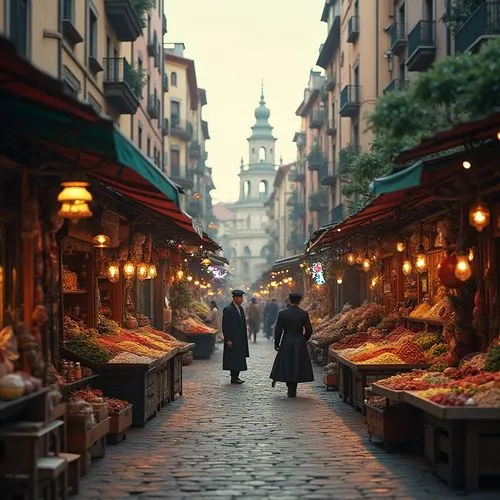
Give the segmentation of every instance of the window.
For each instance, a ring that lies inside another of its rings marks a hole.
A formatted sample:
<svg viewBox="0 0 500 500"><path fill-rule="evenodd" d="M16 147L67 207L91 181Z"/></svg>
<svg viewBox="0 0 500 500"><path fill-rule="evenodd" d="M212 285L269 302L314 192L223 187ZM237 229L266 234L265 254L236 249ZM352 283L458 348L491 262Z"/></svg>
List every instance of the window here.
<svg viewBox="0 0 500 500"><path fill-rule="evenodd" d="M102 107L97 100L92 94L88 93L88 101L95 111L99 113L102 113Z"/></svg>
<svg viewBox="0 0 500 500"><path fill-rule="evenodd" d="M170 106L171 126L175 127L179 125L180 113L180 103L176 101L171 101Z"/></svg>
<svg viewBox="0 0 500 500"><path fill-rule="evenodd" d="M154 150L153 158L155 165L158 165L158 151L155 145Z"/></svg>
<svg viewBox="0 0 500 500"><path fill-rule="evenodd" d="M29 55L29 0L10 0L9 7L9 37L16 46L17 52L26 59Z"/></svg>
<svg viewBox="0 0 500 500"><path fill-rule="evenodd" d="M251 256L251 251L249 247L247 246L245 246L243 250L243 256L247 257Z"/></svg>
<svg viewBox="0 0 500 500"><path fill-rule="evenodd" d="M97 16L93 9L89 9L89 19L88 42L88 49L89 57L97 58L98 50L98 23Z"/></svg>
<svg viewBox="0 0 500 500"><path fill-rule="evenodd" d="M138 62L137 64L139 75L144 75L143 64L143 62L142 57L138 57ZM139 96L138 96L141 100L143 97L143 85L140 85L139 88Z"/></svg>
<svg viewBox="0 0 500 500"><path fill-rule="evenodd" d="M141 123L139 123L138 126L138 137L137 135L138 147L141 151L142 149L142 143L143 135L143 131Z"/></svg>
<svg viewBox="0 0 500 500"><path fill-rule="evenodd" d="M148 158L151 158L151 140L148 136L147 141L147 149L146 153Z"/></svg>
<svg viewBox="0 0 500 500"><path fill-rule="evenodd" d="M75 15L74 0L63 0L63 18L64 20L68 20L74 23L75 19Z"/></svg>
<svg viewBox="0 0 500 500"><path fill-rule="evenodd" d="M260 162L264 162L266 159L266 148L262 146L259 149L259 158Z"/></svg>
<svg viewBox="0 0 500 500"><path fill-rule="evenodd" d="M173 86L177 86L177 76L176 72L172 72L171 75L171 79L170 79L172 87Z"/></svg>
<svg viewBox="0 0 500 500"><path fill-rule="evenodd" d="M267 181L263 180L262 179L259 183L258 190L259 188L259 194L261 197L267 194L268 186L268 185Z"/></svg>
<svg viewBox="0 0 500 500"><path fill-rule="evenodd" d="M177 149L171 149L170 152L170 160L171 166L170 171L170 175L174 177L180 177L180 151Z"/></svg>
<svg viewBox="0 0 500 500"><path fill-rule="evenodd" d="M242 263L243 271L243 275L247 277L249 276L249 263L245 261Z"/></svg>
<svg viewBox="0 0 500 500"><path fill-rule="evenodd" d="M80 93L81 87L80 81L76 77L68 68L69 67L63 66L63 79L64 89L66 93L74 97L78 98Z"/></svg>
<svg viewBox="0 0 500 500"><path fill-rule="evenodd" d="M245 181L243 187L243 194L245 198L249 198L251 194L251 186L250 181Z"/></svg>

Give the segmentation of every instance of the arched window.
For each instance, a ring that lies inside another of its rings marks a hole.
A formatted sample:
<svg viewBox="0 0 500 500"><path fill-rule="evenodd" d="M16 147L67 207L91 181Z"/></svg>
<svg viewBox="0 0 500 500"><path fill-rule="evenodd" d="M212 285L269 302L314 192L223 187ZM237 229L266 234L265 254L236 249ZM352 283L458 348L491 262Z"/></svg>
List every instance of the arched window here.
<svg viewBox="0 0 500 500"><path fill-rule="evenodd" d="M251 227L251 217L252 216L248 215L247 220L247 229L250 229Z"/></svg>
<svg viewBox="0 0 500 500"><path fill-rule="evenodd" d="M249 272L250 268L249 267L249 263L244 261L242 264L243 276L249 276Z"/></svg>
<svg viewBox="0 0 500 500"><path fill-rule="evenodd" d="M260 162L262 162L266 161L266 148L263 146L262 145L259 149L259 158Z"/></svg>
<svg viewBox="0 0 500 500"><path fill-rule="evenodd" d="M268 185L267 181L263 180L262 179L259 183L258 187L259 191L259 195L262 197L266 196L268 193Z"/></svg>
<svg viewBox="0 0 500 500"><path fill-rule="evenodd" d="M243 256L248 257L252 256L251 255L251 251L249 247L247 246L245 246L243 250Z"/></svg>
<svg viewBox="0 0 500 500"><path fill-rule="evenodd" d="M172 72L171 75L171 85L173 86L177 86L177 76L176 72Z"/></svg>
<svg viewBox="0 0 500 500"><path fill-rule="evenodd" d="M245 181L243 187L243 194L245 198L249 198L251 194L251 185L250 181Z"/></svg>
<svg viewBox="0 0 500 500"><path fill-rule="evenodd" d="M272 252L272 250L270 246L268 245L263 246L260 253L260 256L266 258L270 256Z"/></svg>

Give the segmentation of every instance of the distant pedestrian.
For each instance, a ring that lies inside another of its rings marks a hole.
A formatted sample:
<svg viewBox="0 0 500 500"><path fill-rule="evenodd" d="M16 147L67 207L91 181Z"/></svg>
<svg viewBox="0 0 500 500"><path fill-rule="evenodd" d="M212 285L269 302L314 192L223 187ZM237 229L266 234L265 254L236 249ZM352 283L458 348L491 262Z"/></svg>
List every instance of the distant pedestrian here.
<svg viewBox="0 0 500 500"><path fill-rule="evenodd" d="M252 298L250 304L246 310L246 314L248 319L249 329L249 339L250 341L253 335L253 341L255 344L257 334L260 328L260 308L257 302L256 298Z"/></svg>
<svg viewBox="0 0 500 500"><path fill-rule="evenodd" d="M224 339L223 362L223 370L229 370L231 374L231 384L241 384L245 382L239 378L240 371L247 371L246 359L249 355L246 318L242 305L244 292L240 290L232 290L232 303L224 308L222 319L222 330Z"/></svg>
<svg viewBox="0 0 500 500"><path fill-rule="evenodd" d="M277 317L278 313L278 305L274 297L271 301L267 303L264 309L264 332L267 339L271 338L272 334L272 329L276 322Z"/></svg>
<svg viewBox="0 0 500 500"><path fill-rule="evenodd" d="M298 307L302 297L301 293L294 292L289 295L290 306L282 310L278 314L275 330L274 342L277 353L270 376L273 387L277 381L286 383L288 390L288 397L296 397L297 383L310 382L314 380L311 362L306 344L313 332L308 312Z"/></svg>
<svg viewBox="0 0 500 500"><path fill-rule="evenodd" d="M213 329L217 330L216 338L220 343L223 339L223 337L221 329L220 314L217 304L213 299L209 303L210 311L208 319L208 323Z"/></svg>

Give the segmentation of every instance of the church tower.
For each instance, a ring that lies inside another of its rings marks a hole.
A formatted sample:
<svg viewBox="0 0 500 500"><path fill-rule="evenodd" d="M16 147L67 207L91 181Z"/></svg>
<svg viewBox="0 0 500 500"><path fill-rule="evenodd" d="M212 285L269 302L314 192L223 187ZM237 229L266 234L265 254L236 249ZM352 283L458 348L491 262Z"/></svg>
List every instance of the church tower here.
<svg viewBox="0 0 500 500"><path fill-rule="evenodd" d="M266 105L262 86L259 104L254 113L255 123L251 128L251 134L248 138L249 151L247 164L241 159L239 176L240 180L239 200L230 207L233 215L234 225L232 232L228 236L227 240L229 248L225 250L233 269L231 286L244 289L258 279L264 270L268 268L273 255L273 246L266 231L269 222L265 205L271 194L274 180L278 166L275 161L275 147L276 139L273 135L273 127L269 124L270 112Z"/></svg>

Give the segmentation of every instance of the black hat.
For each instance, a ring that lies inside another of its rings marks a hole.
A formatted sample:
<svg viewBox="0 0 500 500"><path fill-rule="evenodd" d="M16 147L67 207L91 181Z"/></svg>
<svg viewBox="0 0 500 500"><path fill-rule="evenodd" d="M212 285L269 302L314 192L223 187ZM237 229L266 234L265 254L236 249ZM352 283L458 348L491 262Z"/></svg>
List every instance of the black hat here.
<svg viewBox="0 0 500 500"><path fill-rule="evenodd" d="M302 298L302 294L298 292L293 292L289 294L289 300L292 301L301 300Z"/></svg>
<svg viewBox="0 0 500 500"><path fill-rule="evenodd" d="M243 296L245 292L241 290L237 289L233 290L232 289L232 293L233 297L241 297Z"/></svg>

